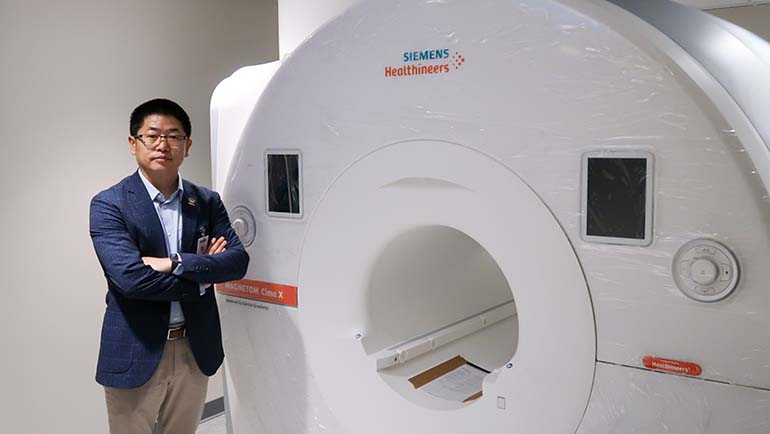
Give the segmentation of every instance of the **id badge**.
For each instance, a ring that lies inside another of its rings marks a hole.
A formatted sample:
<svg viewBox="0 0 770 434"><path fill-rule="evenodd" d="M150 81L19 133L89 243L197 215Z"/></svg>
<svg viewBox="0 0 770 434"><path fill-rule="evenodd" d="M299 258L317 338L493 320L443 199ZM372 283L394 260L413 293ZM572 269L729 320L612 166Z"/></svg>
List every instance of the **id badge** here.
<svg viewBox="0 0 770 434"><path fill-rule="evenodd" d="M207 250L209 243L209 237L210 236L206 235L198 238L197 242L197 246L196 253L199 254L203 254L207 252Z"/></svg>

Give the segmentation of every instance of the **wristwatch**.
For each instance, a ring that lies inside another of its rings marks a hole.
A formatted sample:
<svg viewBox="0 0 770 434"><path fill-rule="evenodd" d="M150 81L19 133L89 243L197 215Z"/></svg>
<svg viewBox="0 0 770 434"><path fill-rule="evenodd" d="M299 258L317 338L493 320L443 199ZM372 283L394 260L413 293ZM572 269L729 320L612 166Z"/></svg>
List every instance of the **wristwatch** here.
<svg viewBox="0 0 770 434"><path fill-rule="evenodd" d="M177 253L171 256L170 255L171 263L171 272L173 273L181 263L181 256Z"/></svg>

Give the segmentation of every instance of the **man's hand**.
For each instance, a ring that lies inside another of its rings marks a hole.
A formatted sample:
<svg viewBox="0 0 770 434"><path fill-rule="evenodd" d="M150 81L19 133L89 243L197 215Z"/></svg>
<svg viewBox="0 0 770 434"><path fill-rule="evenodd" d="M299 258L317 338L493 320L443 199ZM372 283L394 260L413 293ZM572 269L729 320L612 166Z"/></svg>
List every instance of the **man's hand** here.
<svg viewBox="0 0 770 434"><path fill-rule="evenodd" d="M213 238L210 243L208 249L207 254L212 255L224 252L226 250L226 246L227 242L224 236L217 238Z"/></svg>
<svg viewBox="0 0 770 434"><path fill-rule="evenodd" d="M154 270L163 273L171 273L172 262L170 258L144 257L142 257L144 264L150 266Z"/></svg>
<svg viewBox="0 0 770 434"><path fill-rule="evenodd" d="M213 238L210 243L207 254L212 255L224 252L226 250L225 245L226 247L227 242L224 236L217 238ZM209 287L213 284L209 283L205 283L203 285L205 289Z"/></svg>

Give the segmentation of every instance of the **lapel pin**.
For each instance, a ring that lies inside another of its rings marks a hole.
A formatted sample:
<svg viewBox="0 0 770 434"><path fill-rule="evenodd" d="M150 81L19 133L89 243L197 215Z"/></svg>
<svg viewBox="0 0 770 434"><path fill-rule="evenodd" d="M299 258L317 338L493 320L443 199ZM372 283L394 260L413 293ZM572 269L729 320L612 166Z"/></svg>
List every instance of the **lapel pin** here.
<svg viewBox="0 0 770 434"><path fill-rule="evenodd" d="M188 197L187 200L188 205L195 207L197 202L195 198L193 197Z"/></svg>

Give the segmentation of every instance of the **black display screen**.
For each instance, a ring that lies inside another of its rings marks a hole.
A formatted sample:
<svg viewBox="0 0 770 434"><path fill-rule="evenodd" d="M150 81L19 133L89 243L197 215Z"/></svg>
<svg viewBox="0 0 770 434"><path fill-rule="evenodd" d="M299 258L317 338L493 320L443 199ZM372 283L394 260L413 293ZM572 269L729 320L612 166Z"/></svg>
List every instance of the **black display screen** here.
<svg viewBox="0 0 770 434"><path fill-rule="evenodd" d="M295 154L267 155L268 187L268 210L271 212L293 214L300 214L299 156Z"/></svg>
<svg viewBox="0 0 770 434"><path fill-rule="evenodd" d="M586 225L587 235L594 236L634 239L645 239L645 233L647 205L646 201L647 189L647 160L643 158L589 158L587 160L587 194Z"/></svg>

